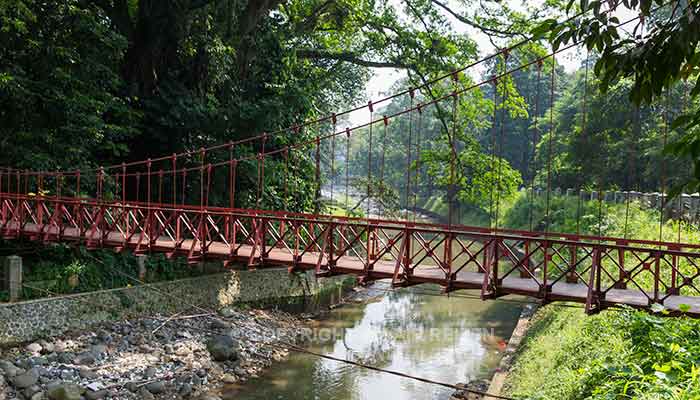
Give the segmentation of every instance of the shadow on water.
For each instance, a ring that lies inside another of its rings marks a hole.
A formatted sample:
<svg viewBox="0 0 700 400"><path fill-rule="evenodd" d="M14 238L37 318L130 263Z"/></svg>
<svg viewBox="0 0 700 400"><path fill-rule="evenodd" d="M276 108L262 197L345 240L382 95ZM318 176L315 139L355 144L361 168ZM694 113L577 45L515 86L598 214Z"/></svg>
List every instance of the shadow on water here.
<svg viewBox="0 0 700 400"><path fill-rule="evenodd" d="M379 281L376 296L335 309L314 323L310 350L379 367L445 382L455 383L488 378L492 375L501 358L505 345L513 330L521 310L518 304L494 301L484 302L472 298L424 295L426 291L438 293L440 288L425 285L388 292L389 286ZM229 388L227 392L237 399L316 399L320 400L365 399L448 399L452 390L294 352L288 360L277 364L264 376L250 381L241 387Z"/></svg>

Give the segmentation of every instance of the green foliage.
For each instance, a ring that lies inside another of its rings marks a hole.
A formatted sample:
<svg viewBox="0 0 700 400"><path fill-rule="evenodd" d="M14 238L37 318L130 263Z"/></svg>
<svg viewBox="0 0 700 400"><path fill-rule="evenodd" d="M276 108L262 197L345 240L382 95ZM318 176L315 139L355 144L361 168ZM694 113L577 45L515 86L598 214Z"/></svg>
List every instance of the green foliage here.
<svg viewBox="0 0 700 400"><path fill-rule="evenodd" d="M508 378L507 393L516 398L576 400L581 399L617 399L621 398L650 399L668 398L679 399L696 399L700 394L700 381L697 368L698 336L700 325L697 320L685 318L664 318L632 310L608 311L593 317L587 317L580 309L563 309L550 306L538 311L518 356L514 370Z"/></svg>
<svg viewBox="0 0 700 400"><path fill-rule="evenodd" d="M239 0L174 2L149 0L84 2L75 0L49 4L33 0L1 0L0 9L0 148L7 166L40 169L72 169L114 164L185 151L274 131L355 105L370 75L369 67L407 69L413 85L473 60L477 55L476 43L467 35L455 32L444 13L445 5L432 1L416 0L396 4L382 0L309 0L248 2ZM267 159L262 207L310 210L316 207L313 185L314 158L303 148L292 156L289 178L284 172L282 154ZM242 162L238 173L236 207L256 206L256 162ZM267 142L267 151L308 140L328 127L320 126L276 135ZM492 29L504 20L528 21L526 17L512 10L493 8L488 18L463 15L464 24L476 20L486 29ZM214 176L211 204L222 205L228 202L220 193L227 193L225 176ZM235 157L247 157L261 151L260 143L235 148ZM180 167L199 165L199 157L182 157ZM227 155L209 154L208 162L222 161ZM137 189L128 185L129 198L135 198ZM475 1L467 0L462 5L479 8ZM200 177L190 177L190 185L199 185ZM165 182L164 192L169 194L172 183ZM288 182L288 193L281 189Z"/></svg>
<svg viewBox="0 0 700 400"><path fill-rule="evenodd" d="M685 317L667 318L631 310L608 310L592 317L586 316L581 309L564 309L552 305L543 308L537 312L526 339L520 349L514 369L507 379L507 394L517 398L570 400L587 399L657 399L661 398L696 399L700 394L700 376L697 369L699 321ZM630 203L629 212L624 204L607 205L593 201L583 202L562 196L552 196L550 203L550 230L554 232L574 232L578 229L583 233L657 240L659 236L659 211L645 209L635 202ZM543 230L546 223L546 205L543 197L532 198L523 193L504 216L503 225L514 229L529 229L531 218L535 230ZM668 241L676 240L680 221L665 221L661 238ZM681 235L683 242L696 242L699 238L697 229L682 223ZM649 283L642 278L637 281L643 287Z"/></svg>
<svg viewBox="0 0 700 400"><path fill-rule="evenodd" d="M589 50L599 53L593 71L600 81L602 92L615 91L619 82L630 81L629 98L636 104L654 104L665 98L675 97L670 92L681 83L690 86L689 95L695 100L700 92L700 53L698 47L700 36L697 21L700 3L696 2L648 0L627 0L616 2L588 1L580 1L580 9L584 14L579 18L575 18L567 24L557 24L551 21L545 22L535 29L535 34L548 35L555 48L568 42L583 41ZM700 121L700 109L695 102L676 120L675 127L684 127L684 135L674 144L668 148L668 152L691 160L695 171L692 176L685 176L681 183L693 191L700 188L700 154L697 149ZM625 7L639 13L640 18L632 21L625 30L619 29L622 22L605 8L615 10L619 7ZM576 1L572 0L568 3L567 12Z"/></svg>
<svg viewBox="0 0 700 400"><path fill-rule="evenodd" d="M37 248L34 253L23 255L25 271L24 281L28 285L23 292L23 298L42 298L52 293L61 294L77 293L132 286L139 284L130 277L138 277L139 273L136 259L132 254L124 253L117 254L107 250L88 251L84 248L73 250L68 247L58 245L49 247ZM182 259L168 260L163 254L155 254L148 257L146 263L146 282L153 282L179 279L201 275L199 270L190 266Z"/></svg>

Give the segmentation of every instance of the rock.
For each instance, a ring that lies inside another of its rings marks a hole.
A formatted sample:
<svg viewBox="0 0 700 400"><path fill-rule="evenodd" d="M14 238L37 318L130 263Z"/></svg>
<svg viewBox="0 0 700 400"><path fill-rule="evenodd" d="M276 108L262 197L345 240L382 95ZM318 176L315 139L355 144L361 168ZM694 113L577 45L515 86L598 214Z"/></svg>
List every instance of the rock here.
<svg viewBox="0 0 700 400"><path fill-rule="evenodd" d="M12 385L19 389L24 389L34 385L38 382L39 375L36 370L32 370L16 376L12 379Z"/></svg>
<svg viewBox="0 0 700 400"><path fill-rule="evenodd" d="M51 353L55 351L55 345L44 340L41 340L37 342L42 348L41 352L42 354L46 354Z"/></svg>
<svg viewBox="0 0 700 400"><path fill-rule="evenodd" d="M45 399L44 392L42 392L40 391L31 396L30 400L43 400Z"/></svg>
<svg viewBox="0 0 700 400"><path fill-rule="evenodd" d="M95 357L100 357L106 354L108 350L107 346L100 344L96 345L92 345L90 353Z"/></svg>
<svg viewBox="0 0 700 400"><path fill-rule="evenodd" d="M222 330L229 329L231 328L231 324L225 321L217 319L216 319L211 322L211 328L214 329L218 329Z"/></svg>
<svg viewBox="0 0 700 400"><path fill-rule="evenodd" d="M185 383L180 387L179 394L182 397L189 397L191 394L193 390L191 385L189 383Z"/></svg>
<svg viewBox="0 0 700 400"><path fill-rule="evenodd" d="M42 390L41 389L38 385L33 385L29 387L25 389L24 389L23 393L26 398L30 398L36 393Z"/></svg>
<svg viewBox="0 0 700 400"><path fill-rule="evenodd" d="M10 368L16 368L14 364L12 362L5 360L0 360L0 370L5 371L5 372Z"/></svg>
<svg viewBox="0 0 700 400"><path fill-rule="evenodd" d="M219 310L219 315L225 318L230 318L236 315L236 311L234 308L230 307L224 307Z"/></svg>
<svg viewBox="0 0 700 400"><path fill-rule="evenodd" d="M142 387L139 391L138 395L141 400L154 400L155 398L152 393L148 391L145 387Z"/></svg>
<svg viewBox="0 0 700 400"><path fill-rule="evenodd" d="M179 357L187 356L189 353L190 355L190 350L186 347L185 346L181 346L176 349L174 353L177 356L181 356Z"/></svg>
<svg viewBox="0 0 700 400"><path fill-rule="evenodd" d="M220 397L212 394L204 394L202 395L198 396L196 400L222 400Z"/></svg>
<svg viewBox="0 0 700 400"><path fill-rule="evenodd" d="M93 382L85 386L88 391L96 392L99 391L103 389L103 387L102 383L98 382Z"/></svg>
<svg viewBox="0 0 700 400"><path fill-rule="evenodd" d="M43 349L41 345L38 343L32 343L28 345L25 348L27 351L35 354L39 354L42 350Z"/></svg>
<svg viewBox="0 0 700 400"><path fill-rule="evenodd" d="M78 355L73 361L74 364L79 365L92 365L96 362L95 357L92 353L85 352Z"/></svg>
<svg viewBox="0 0 700 400"><path fill-rule="evenodd" d="M23 371L12 363L8 361L0 361L0 370L4 371L4 373L7 378L11 378L23 373Z"/></svg>
<svg viewBox="0 0 700 400"><path fill-rule="evenodd" d="M70 383L65 383L51 388L48 392L49 399L54 400L81 400L81 395L83 390L80 386Z"/></svg>
<svg viewBox="0 0 700 400"><path fill-rule="evenodd" d="M74 358L75 358L75 354L70 352L62 352L64 353L59 353L57 359L59 363L64 364L70 364L72 363Z"/></svg>
<svg viewBox="0 0 700 400"><path fill-rule="evenodd" d="M111 343L112 339L112 335L107 331L103 329L97 331L97 338L103 343Z"/></svg>
<svg viewBox="0 0 700 400"><path fill-rule="evenodd" d="M207 348L214 360L219 361L235 360L238 359L238 343L234 339L229 336L221 335L210 337L207 343Z"/></svg>
<svg viewBox="0 0 700 400"><path fill-rule="evenodd" d="M229 384L233 384L237 382L237 381L236 377L230 374L225 374L221 376L221 381L224 383Z"/></svg>
<svg viewBox="0 0 700 400"><path fill-rule="evenodd" d="M153 394L157 394L162 393L165 389L165 383L161 381L155 381L157 382L152 382L147 384L145 387L149 392Z"/></svg>
<svg viewBox="0 0 700 400"><path fill-rule="evenodd" d="M99 376L97 373L90 369L86 367L81 367L79 371L79 374L82 379L93 380L98 378Z"/></svg>
<svg viewBox="0 0 700 400"><path fill-rule="evenodd" d="M107 390L101 390L97 391L87 391L85 394L85 398L88 400L97 400L102 399L107 396L108 392Z"/></svg>
<svg viewBox="0 0 700 400"><path fill-rule="evenodd" d="M28 362L32 367L35 366L40 366L48 364L48 359L45 357L33 357L29 359Z"/></svg>
<svg viewBox="0 0 700 400"><path fill-rule="evenodd" d="M152 367L148 367L144 372L143 377L144 375L144 379L149 379L153 378L156 374L157 370L156 369Z"/></svg>
<svg viewBox="0 0 700 400"><path fill-rule="evenodd" d="M67 348L66 344L65 343L61 341L58 341L53 344L54 348L54 352L59 353L65 352Z"/></svg>
<svg viewBox="0 0 700 400"><path fill-rule="evenodd" d="M59 375L62 380L70 380L74 378L76 376L75 371L66 369L67 370L62 370Z"/></svg>
<svg viewBox="0 0 700 400"><path fill-rule="evenodd" d="M137 384L133 382L130 382L125 385L126 389L133 393L137 392L139 388Z"/></svg>

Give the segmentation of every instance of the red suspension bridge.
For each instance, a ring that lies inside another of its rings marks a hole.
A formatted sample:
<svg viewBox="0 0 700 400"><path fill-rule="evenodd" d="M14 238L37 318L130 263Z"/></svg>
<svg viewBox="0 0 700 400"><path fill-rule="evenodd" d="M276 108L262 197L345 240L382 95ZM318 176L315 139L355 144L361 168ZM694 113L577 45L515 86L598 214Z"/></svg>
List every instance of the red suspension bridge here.
<svg viewBox="0 0 700 400"><path fill-rule="evenodd" d="M337 147L345 144L345 199L347 203L351 138L363 131L369 146L367 183L371 186L373 171L379 163L379 180L383 179L386 128L383 136L382 157L373 161L374 129L388 126L393 119L408 119L407 145L405 209L415 205L421 170L411 166L420 163L422 115L441 103L451 105L455 119L460 96L492 84L495 104L506 100L505 86L513 73L534 68L537 72L537 106L548 91L550 105L554 102L555 55L574 47L576 43L508 70L506 66L513 50L528 41L523 42L428 83L360 107L275 132L189 152L89 170L59 171L30 171L7 168L0 170L0 233L3 238L82 244L90 248L129 249L136 253L158 252L187 258L192 264L207 260L220 260L226 265L243 263L251 268L286 265L291 271L314 270L318 275L355 274L364 280L389 279L395 287L434 282L446 290L477 289L485 300L513 293L548 301L584 302L587 313L595 313L607 307L625 305L648 310L658 303L671 311L700 316L700 244L550 232L548 224L543 231L521 231L498 228L499 188L493 187L491 197L496 199L491 227L474 227L455 223L455 184L458 167L457 123L447 132L450 143L449 175L451 184L447 185L448 222L444 224L415 222L408 218L381 218L370 213L364 219L321 214L320 195L323 177L322 149L330 148L331 185L337 180L335 166ZM283 160L283 192L287 200L290 160L311 152L315 165L316 213L290 213L286 204L278 210L262 209L261 204L267 190L265 160ZM235 208L240 164L255 164L255 200L256 208ZM504 71L482 82L472 84L465 71L490 60L500 61ZM377 105L408 95L410 106L396 114L374 118ZM317 129L315 138L285 146L274 146L274 137L298 133L303 129ZM337 130L339 118L364 108L370 115L368 123ZM452 92L420 103L417 92L452 80ZM548 195L551 191L550 182L552 152L550 135L546 169ZM254 156L233 157L239 145L255 148ZM225 193L211 191L214 180L225 181ZM496 115L494 111L493 142L502 141L503 127L496 133ZM540 141L536 110L533 145ZM550 78L542 77L546 63L552 64ZM550 200L547 194L546 222L550 219ZM493 145L492 156L498 156L499 146Z"/></svg>

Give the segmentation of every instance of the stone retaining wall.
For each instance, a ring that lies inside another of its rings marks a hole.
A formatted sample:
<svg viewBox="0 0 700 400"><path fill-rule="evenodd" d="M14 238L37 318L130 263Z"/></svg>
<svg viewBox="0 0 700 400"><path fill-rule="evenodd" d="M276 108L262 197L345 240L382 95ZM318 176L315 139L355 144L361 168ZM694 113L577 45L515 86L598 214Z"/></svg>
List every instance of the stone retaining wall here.
<svg viewBox="0 0 700 400"><path fill-rule="evenodd" d="M207 308L214 309L238 303L272 303L284 299L316 295L328 288L336 288L347 283L348 277L316 278L313 272L290 274L283 268L232 271L188 279L152 284L155 288L170 295L166 296L146 286L138 286L6 304L0 305L0 346L33 340L46 336L59 335L70 329L83 329L101 321L121 319L156 314L172 314L180 312L198 313L188 305L194 304Z"/></svg>

